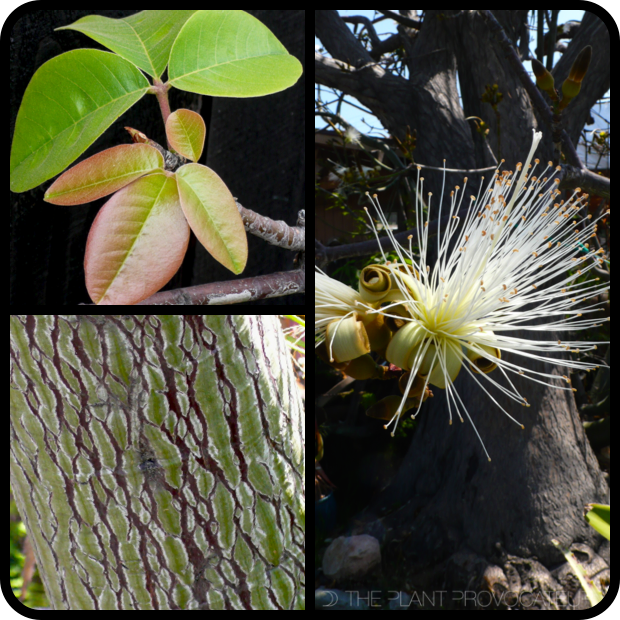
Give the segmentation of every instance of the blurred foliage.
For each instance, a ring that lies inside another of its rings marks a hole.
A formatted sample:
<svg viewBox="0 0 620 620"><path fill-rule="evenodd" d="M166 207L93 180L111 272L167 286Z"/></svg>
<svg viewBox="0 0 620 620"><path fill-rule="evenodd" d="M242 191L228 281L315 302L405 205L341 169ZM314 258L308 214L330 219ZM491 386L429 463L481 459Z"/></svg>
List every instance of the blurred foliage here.
<svg viewBox="0 0 620 620"><path fill-rule="evenodd" d="M13 594L19 599L22 594L25 557L23 551L26 534L26 529L20 517L11 492L10 495L10 581ZM49 607L49 603L37 569L28 587L25 598L21 602L26 606L30 608Z"/></svg>

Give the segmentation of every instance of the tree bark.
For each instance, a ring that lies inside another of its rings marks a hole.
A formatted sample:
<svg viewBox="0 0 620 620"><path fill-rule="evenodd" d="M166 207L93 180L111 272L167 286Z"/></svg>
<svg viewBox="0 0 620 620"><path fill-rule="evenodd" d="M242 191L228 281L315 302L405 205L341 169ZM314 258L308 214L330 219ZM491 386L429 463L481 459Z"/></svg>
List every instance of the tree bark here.
<svg viewBox="0 0 620 620"><path fill-rule="evenodd" d="M69 610L304 610L305 484L303 407L280 324L275 317L210 315L12 315L10 321L10 474L16 502L33 542L39 568L53 609Z"/></svg>

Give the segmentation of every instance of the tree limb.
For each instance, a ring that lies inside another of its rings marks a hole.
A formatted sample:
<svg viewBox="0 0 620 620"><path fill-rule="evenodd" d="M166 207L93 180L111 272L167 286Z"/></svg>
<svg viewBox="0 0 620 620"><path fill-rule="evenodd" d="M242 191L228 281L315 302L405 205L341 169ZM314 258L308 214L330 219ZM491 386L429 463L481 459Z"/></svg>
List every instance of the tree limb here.
<svg viewBox="0 0 620 620"><path fill-rule="evenodd" d="M479 12L484 18L488 26L494 33L506 57L522 83L529 96L532 103L547 126L552 130L555 142L561 141L567 161L572 165L561 175L560 189L570 189L579 186L589 193L609 198L610 194L610 180L587 170L578 156L574 145L566 130L562 128L539 90L532 81L521 61L514 46L493 14L490 10L480 10ZM573 182L580 170L579 182Z"/></svg>
<svg viewBox="0 0 620 620"><path fill-rule="evenodd" d="M422 27L422 23L423 23L421 19L412 19L400 14L399 14L392 10L381 10L377 9L377 13L378 12L387 17L402 25L406 26L410 28L418 30Z"/></svg>
<svg viewBox="0 0 620 620"><path fill-rule="evenodd" d="M606 199L610 199L610 179L600 175L586 168L581 169L568 165L561 165L562 169L557 176L560 180L559 189L573 189L580 188L590 194L594 194Z"/></svg>
<svg viewBox="0 0 620 620"><path fill-rule="evenodd" d="M278 272L266 275L231 281L207 284L157 293L135 305L222 305L242 303L305 292L305 273L302 269L283 272ZM79 304L83 305L95 305L93 304Z"/></svg>

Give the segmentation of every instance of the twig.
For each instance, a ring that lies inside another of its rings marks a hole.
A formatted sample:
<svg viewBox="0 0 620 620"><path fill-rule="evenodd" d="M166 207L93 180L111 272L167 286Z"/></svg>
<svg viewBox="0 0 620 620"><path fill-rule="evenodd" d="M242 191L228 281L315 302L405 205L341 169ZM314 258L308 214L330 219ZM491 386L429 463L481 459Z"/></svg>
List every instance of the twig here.
<svg viewBox="0 0 620 620"><path fill-rule="evenodd" d="M610 194L610 180L605 177L601 177L588 170L577 154L574 144L566 131L558 125L551 109L534 83L527 72L512 43L507 36L503 28L490 10L480 10L479 13L485 18L486 22L497 38L503 50L508 61L516 73L529 96L531 101L545 123L552 130L554 143L561 141L567 161L571 165L570 169L563 171L559 189L569 189L577 186L570 181L578 177L577 172L581 171L579 183L583 190L593 194L608 198Z"/></svg>
<svg viewBox="0 0 620 620"><path fill-rule="evenodd" d="M514 46L493 14L490 10L481 10L479 11L494 34L503 50L506 58L527 92L532 103L547 126L551 129L556 125L552 111L539 90L528 74ZM561 129L558 136L564 147L564 153L569 163L574 167L581 169L586 168L578 156L574 145L565 129Z"/></svg>
<svg viewBox="0 0 620 620"><path fill-rule="evenodd" d="M175 152L174 153L164 148L156 142L148 137L143 133L130 127L124 127L129 133L134 143L145 143L155 148L162 154L164 161L166 170L173 172L188 162L188 160Z"/></svg>
<svg viewBox="0 0 620 620"><path fill-rule="evenodd" d="M158 293L134 305L222 305L249 302L257 300L278 297L299 293L305 293L305 272L301 270L293 270L285 272L278 272L266 275L225 282L213 283ZM93 304L79 304L83 305L95 305Z"/></svg>
<svg viewBox="0 0 620 620"><path fill-rule="evenodd" d="M377 9L378 12L389 18L390 18L396 22L413 29L420 30L422 25L422 20L415 20L399 14L392 10L383 10Z"/></svg>
<svg viewBox="0 0 620 620"><path fill-rule="evenodd" d="M251 210L245 208L235 199L238 209L242 217L245 228L247 232L263 239L273 245L294 251L301 251L305 250L305 210L300 211L298 216L298 227L290 227L283 221L275 221L266 216L263 216ZM299 222L303 222L303 226L299 224Z"/></svg>
<svg viewBox="0 0 620 620"><path fill-rule="evenodd" d="M551 110L545 101L541 93L531 79L518 55L517 51L501 25L490 10L480 10L479 12L485 20L490 29L496 37L503 51L506 58L527 92L533 105L537 110L548 127L551 128L553 124L553 115ZM572 149L574 152L574 145Z"/></svg>

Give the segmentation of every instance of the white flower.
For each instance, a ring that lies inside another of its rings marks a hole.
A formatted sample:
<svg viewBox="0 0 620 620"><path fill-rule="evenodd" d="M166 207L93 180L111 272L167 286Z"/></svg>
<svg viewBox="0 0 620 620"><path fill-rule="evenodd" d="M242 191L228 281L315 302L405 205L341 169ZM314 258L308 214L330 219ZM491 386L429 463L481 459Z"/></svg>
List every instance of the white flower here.
<svg viewBox="0 0 620 620"><path fill-rule="evenodd" d="M543 134L534 132L533 144L524 166L518 165L519 176L515 183L512 174L498 171L482 196L472 197L469 212L462 223L457 216L464 195L453 191L450 209L450 225L436 239L438 258L432 270L426 263L429 241L427 231L428 221L422 226L420 209L416 213L419 235L419 259L396 241L377 202L373 204L399 258L399 264L385 264L393 285L382 302L368 295L363 271L359 290L366 301L364 308L368 314L379 312L405 325L394 333L385 355L388 361L410 372L408 385L399 408L392 420L397 422L414 379L419 375L429 384L446 390L451 424L453 406L462 422L460 409L471 419L452 383L463 367L501 408L478 379L483 376L510 397L528 407L527 400L518 393L508 378L508 373L522 374L535 381L566 389L535 377L558 380L557 376L523 368L502 358L501 351L579 369L597 368L596 364L546 357L543 353L569 350L576 352L596 349L596 344L588 342L551 340L543 341L515 337L510 334L519 329L545 332L584 329L600 324L600 319L582 317L597 310L600 303L584 307L584 301L608 289L608 284L593 284L591 279L576 280L603 259L597 253L588 249L587 239L596 233L595 222L573 220L587 197L577 197L578 189L567 202L553 203L560 192L552 179L555 172L547 166L538 179L533 174L539 162L532 167L530 162ZM506 377L509 388L500 385L488 374L496 368ZM417 195L422 195L422 186L418 168ZM537 326L535 320L542 317L548 322Z"/></svg>

